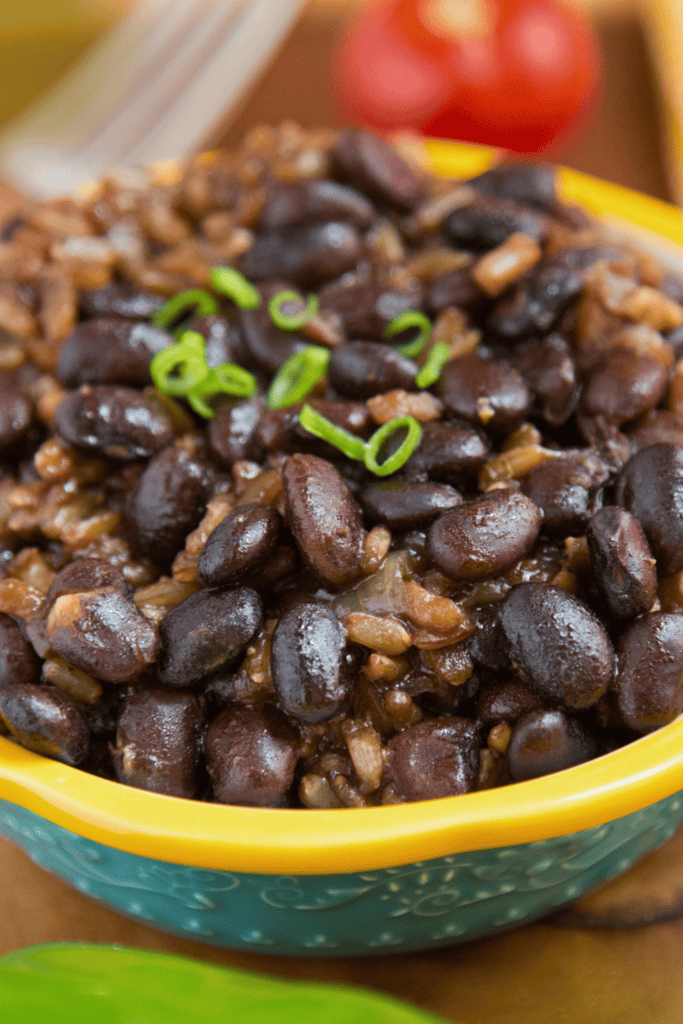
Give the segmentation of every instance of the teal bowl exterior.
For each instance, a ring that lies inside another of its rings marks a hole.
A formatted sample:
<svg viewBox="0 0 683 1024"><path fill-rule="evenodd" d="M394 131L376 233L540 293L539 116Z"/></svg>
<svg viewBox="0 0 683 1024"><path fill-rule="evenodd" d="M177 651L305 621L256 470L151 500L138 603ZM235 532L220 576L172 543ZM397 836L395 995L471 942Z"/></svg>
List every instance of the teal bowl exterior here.
<svg viewBox="0 0 683 1024"><path fill-rule="evenodd" d="M557 838L466 853L373 871L331 875L281 876L233 873L174 864L135 855L87 839L11 802L0 800L0 833L26 851L33 861L84 893L126 915L169 932L228 948L301 956L340 956L427 949L488 936L547 915L592 887L625 871L633 862L671 837L683 819L683 791L604 825Z"/></svg>

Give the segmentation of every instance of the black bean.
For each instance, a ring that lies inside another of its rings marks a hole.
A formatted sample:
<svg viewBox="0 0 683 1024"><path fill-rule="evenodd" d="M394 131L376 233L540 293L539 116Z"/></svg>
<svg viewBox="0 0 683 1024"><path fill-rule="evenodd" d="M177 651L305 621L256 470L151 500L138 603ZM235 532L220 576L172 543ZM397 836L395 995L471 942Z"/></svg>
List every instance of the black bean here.
<svg viewBox="0 0 683 1024"><path fill-rule="evenodd" d="M75 388L83 384L121 384L141 387L151 382L149 364L154 355L174 342L173 336L148 324L119 318L108 317L89 320L77 325L62 343L56 373L60 381L69 388Z"/></svg>
<svg viewBox="0 0 683 1024"><path fill-rule="evenodd" d="M391 207L402 212L409 212L417 203L421 194L420 182L406 162L382 139L368 132L357 130L346 130L338 136L334 149L336 159L343 173L353 185L380 205Z"/></svg>
<svg viewBox="0 0 683 1024"><path fill-rule="evenodd" d="M311 342L305 342L295 333L278 328L269 315L267 301L272 295L273 289L263 288L264 302L256 309L239 311L240 324L244 345L250 361L269 375L274 375L285 360L295 353L303 350Z"/></svg>
<svg viewBox="0 0 683 1024"><path fill-rule="evenodd" d="M143 321L149 320L162 308L166 301L163 296L139 290L128 282L116 282L101 288L83 291L79 295L79 304L81 312L86 318L113 317Z"/></svg>
<svg viewBox="0 0 683 1024"><path fill-rule="evenodd" d="M558 587L543 583L522 583L512 588L500 604L500 622L513 666L523 681L543 699L572 708L584 708L594 704L606 690L612 678L614 669L614 652L604 627L590 609L580 600Z"/></svg>
<svg viewBox="0 0 683 1024"><path fill-rule="evenodd" d="M494 433L505 434L512 432L528 417L532 404L532 395L527 385L517 371L505 361L485 359L475 352L452 360L444 367L439 384L439 391L448 415L458 417Z"/></svg>
<svg viewBox="0 0 683 1024"><path fill-rule="evenodd" d="M212 586L234 584L264 563L275 547L281 527L281 517L275 509L258 502L237 508L218 524L208 537L200 554L197 568L200 579L206 584Z"/></svg>
<svg viewBox="0 0 683 1024"><path fill-rule="evenodd" d="M652 409L639 419L636 427L627 428L626 432L634 453L643 449L662 442L669 442L683 447L683 418L674 413L664 409Z"/></svg>
<svg viewBox="0 0 683 1024"><path fill-rule="evenodd" d="M490 197L475 200L469 204L458 208L448 215L443 226L445 236L455 247L478 251L489 250L502 244L514 233L521 232L539 241L543 241L547 235L550 221L541 213L523 206L509 199Z"/></svg>
<svg viewBox="0 0 683 1024"><path fill-rule="evenodd" d="M430 284L426 299L426 304L431 313L439 313L452 306L469 311L474 314L489 301L488 296L480 289L471 276L471 267L464 267L438 276Z"/></svg>
<svg viewBox="0 0 683 1024"><path fill-rule="evenodd" d="M619 710L626 726L640 733L648 733L672 721L683 711L683 616L661 612L652 612L637 619L622 636L618 648L618 670L615 686Z"/></svg>
<svg viewBox="0 0 683 1024"><path fill-rule="evenodd" d="M427 473L433 479L458 485L475 477L483 465L490 450L490 443L482 434L467 423L447 422L424 422L421 441L415 451L405 465L405 471L409 474Z"/></svg>
<svg viewBox="0 0 683 1024"><path fill-rule="evenodd" d="M531 205L554 213L557 201L556 190L557 168L550 164L520 162L502 163L469 180L468 184L484 195L493 196Z"/></svg>
<svg viewBox="0 0 683 1024"><path fill-rule="evenodd" d="M498 604L493 603L484 605L477 611L476 624L476 629L467 642L467 650L474 662L483 667L496 671L506 668L509 664L507 646L498 613Z"/></svg>
<svg viewBox="0 0 683 1024"><path fill-rule="evenodd" d="M387 345L378 342L366 341L355 341L341 344L332 350L328 370L328 379L331 386L340 394L346 397L366 399L396 389L411 391L416 390L415 377L418 372L418 366L411 359Z"/></svg>
<svg viewBox="0 0 683 1024"><path fill-rule="evenodd" d="M148 463L127 503L126 517L136 548L152 559L156 565L168 566L184 544L186 536L197 526L204 513L210 487L210 476L204 463L184 448L168 447L159 453Z"/></svg>
<svg viewBox="0 0 683 1024"><path fill-rule="evenodd" d="M133 693L126 701L119 720L116 735L116 747L111 751L118 781L133 787L167 795L190 799L197 797L199 786L199 774L202 734L206 711L204 704L195 694L169 691L157 686L148 686Z"/></svg>
<svg viewBox="0 0 683 1024"><path fill-rule="evenodd" d="M282 477L286 519L308 570L321 581L333 587L340 587L352 581L359 573L364 537L360 511L347 486L336 469L329 462L312 455L297 454L288 458L283 468Z"/></svg>
<svg viewBox="0 0 683 1024"><path fill-rule="evenodd" d="M254 280L266 280L272 278L283 278L303 288L314 288L353 269L360 260L363 253L363 240L355 227L345 222L332 221L322 224L304 225L258 235L242 261L242 270L247 277Z"/></svg>
<svg viewBox="0 0 683 1024"><path fill-rule="evenodd" d="M683 569L683 447L664 442L645 449L632 456L622 469L617 481L615 493L615 503L631 512L639 522L642 527L656 559L660 573L666 576Z"/></svg>
<svg viewBox="0 0 683 1024"><path fill-rule="evenodd" d="M432 719L406 728L386 744L387 756L385 779L405 800L413 801L459 795L474 790L478 779L481 743L476 723L464 718L450 716Z"/></svg>
<svg viewBox="0 0 683 1024"><path fill-rule="evenodd" d="M414 482L393 479L365 486L359 494L359 500L364 511L372 521L382 523L394 530L410 530L422 524L429 524L444 511L454 508L462 503L462 498L458 491L448 485L428 482Z"/></svg>
<svg viewBox="0 0 683 1024"><path fill-rule="evenodd" d="M116 683L127 682L138 677L146 667L153 663L158 653L160 641L157 626L142 615L129 595L118 586L105 585L61 594L52 600L49 594L46 599L48 606L46 625L47 640L51 649L71 664L98 679Z"/></svg>
<svg viewBox="0 0 683 1024"><path fill-rule="evenodd" d="M667 385L667 370L660 362L646 355L642 355L623 349L618 349L611 353L605 363L590 374L584 386L581 401L582 412L589 417L602 415L617 425L634 419L656 405L663 395Z"/></svg>
<svg viewBox="0 0 683 1024"><path fill-rule="evenodd" d="M427 554L441 571L459 581L475 581L499 576L530 552L540 531L542 515L536 505L528 498L518 492L506 488L490 492L481 499L458 507L440 516L430 528L427 543Z"/></svg>
<svg viewBox="0 0 683 1024"><path fill-rule="evenodd" d="M0 613L0 689L9 684L18 683L37 683L40 677L41 664L35 653L33 648L24 636L18 624L8 615Z"/></svg>
<svg viewBox="0 0 683 1024"><path fill-rule="evenodd" d="M514 781L522 781L543 776L575 766L596 757L599 752L599 743L596 735L581 722L561 709L531 711L522 717L513 728L507 749L507 755L511 774Z"/></svg>
<svg viewBox="0 0 683 1024"><path fill-rule="evenodd" d="M4 452L12 449L24 438L30 428L33 416L31 402L24 396L16 374L9 372L0 372L0 452Z"/></svg>
<svg viewBox="0 0 683 1024"><path fill-rule="evenodd" d="M576 413L575 422L580 434L586 442L595 448L598 455L613 471L619 471L631 455L631 446L629 440L609 418L602 415L587 417L580 410Z"/></svg>
<svg viewBox="0 0 683 1024"><path fill-rule="evenodd" d="M84 385L78 391L70 392L61 402L56 411L54 421L56 431L68 442L78 448L114 459L125 461L148 458L171 443L174 435L169 417L165 413L154 409L139 392L128 388L105 385L96 386Z"/></svg>
<svg viewBox="0 0 683 1024"><path fill-rule="evenodd" d="M59 597L67 594L110 587L118 590L127 597L132 597L132 590L119 568L102 559L91 557L79 558L65 566L57 574L47 592L45 600L48 607Z"/></svg>
<svg viewBox="0 0 683 1024"><path fill-rule="evenodd" d="M575 408L578 397L578 385L575 366L566 341L558 334L551 334L548 338L530 345L515 355L514 364L535 395L543 418L549 425L556 427L565 423Z"/></svg>
<svg viewBox="0 0 683 1024"><path fill-rule="evenodd" d="M341 281L331 283L319 293L320 308L323 312L340 317L348 337L352 339L366 339L382 341L387 325L403 312L422 308L422 293L418 282L412 281L402 290L391 289L384 285L367 281L363 279L347 281L345 276Z"/></svg>
<svg viewBox="0 0 683 1024"><path fill-rule="evenodd" d="M157 664L158 679L165 685L180 688L198 685L202 680L231 666L246 650L251 640L262 624L262 605L258 594L250 588L242 586L219 592L202 591L187 598L166 614L160 623L161 649Z"/></svg>
<svg viewBox="0 0 683 1024"><path fill-rule="evenodd" d="M270 410L262 415L255 436L259 445L268 452L272 451L294 453L304 449L325 458L337 458L339 450L333 446L315 437L300 424L299 415L304 403L298 403L284 409ZM363 438L368 438L376 428L369 411L365 403L346 401L319 399L311 399L307 403L332 422L346 430Z"/></svg>
<svg viewBox="0 0 683 1024"><path fill-rule="evenodd" d="M229 468L236 462L246 460L258 460L262 455L262 450L256 439L256 433L264 407L264 401L261 395L235 403L227 402L220 404L214 416L208 423L208 447L211 454L222 468Z"/></svg>
<svg viewBox="0 0 683 1024"><path fill-rule="evenodd" d="M60 691L45 685L29 683L13 683L0 689L0 717L12 735L20 744L28 749L73 766L78 765L87 755L90 743L90 733L79 705Z"/></svg>
<svg viewBox="0 0 683 1024"><path fill-rule="evenodd" d="M242 364L247 356L246 346L239 328L225 318L219 315L193 317L187 324L187 329L201 334L205 341L205 350L207 366L214 367L226 362L234 362Z"/></svg>
<svg viewBox="0 0 683 1024"><path fill-rule="evenodd" d="M543 531L554 537L578 536L583 534L591 517L601 505L600 485L606 481L609 475L607 467L594 455L588 451L584 457L561 456L549 459L532 469L523 481L522 490L543 512Z"/></svg>
<svg viewBox="0 0 683 1024"><path fill-rule="evenodd" d="M207 760L216 799L224 803L262 807L283 806L287 792L293 783L297 757L297 734L290 722L278 709L270 705L237 706L223 710L210 726L207 737Z"/></svg>
<svg viewBox="0 0 683 1024"><path fill-rule="evenodd" d="M649 612L657 596L657 579L655 562L640 524L629 512L615 506L603 508L592 517L587 530L587 538L595 582L605 598L611 614L616 618L631 618Z"/></svg>
<svg viewBox="0 0 683 1024"><path fill-rule="evenodd" d="M275 628L272 639L271 669L274 686L283 707L289 715L299 720L314 723L325 721L343 709L350 697L350 680L345 657L345 631L333 611L326 606L308 601L295 605L281 617Z"/></svg>
<svg viewBox="0 0 683 1024"><path fill-rule="evenodd" d="M480 693L477 705L477 719L489 727L503 722L514 724L524 715L531 711L542 709L543 705L538 696L531 691L518 680L513 678L500 683L496 683L485 688Z"/></svg>
<svg viewBox="0 0 683 1024"><path fill-rule="evenodd" d="M347 222L364 231L371 227L376 212L366 198L354 189L334 181L314 179L294 182L278 182L270 187L261 217L261 225L266 230L274 230L307 222L342 221Z"/></svg>

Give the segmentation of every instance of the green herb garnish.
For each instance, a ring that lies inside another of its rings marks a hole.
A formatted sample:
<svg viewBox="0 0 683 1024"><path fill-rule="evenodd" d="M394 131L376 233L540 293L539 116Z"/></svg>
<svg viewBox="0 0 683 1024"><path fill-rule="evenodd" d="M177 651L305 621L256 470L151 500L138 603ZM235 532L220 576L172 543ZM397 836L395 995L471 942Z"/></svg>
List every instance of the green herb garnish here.
<svg viewBox="0 0 683 1024"><path fill-rule="evenodd" d="M261 303L261 295L254 285L238 271L230 267L213 267L210 273L211 284L217 292L230 298L240 309L249 310L257 308Z"/></svg>
<svg viewBox="0 0 683 1024"><path fill-rule="evenodd" d="M309 432L340 450L349 458L363 462L368 470L379 476L387 476L401 468L410 457L421 440L423 429L417 420L409 416L395 418L378 429L367 442L333 423L308 405L304 405L299 416L299 423ZM382 449L392 435L406 429L406 435L399 448L382 463L378 463L378 457Z"/></svg>
<svg viewBox="0 0 683 1024"><path fill-rule="evenodd" d="M284 330L297 330L312 319L318 311L319 303L316 294L309 294L306 299L295 291L284 290L269 300L268 308L271 319L275 325ZM305 307L300 313L286 314L282 311L282 306L288 302L306 303Z"/></svg>
<svg viewBox="0 0 683 1024"><path fill-rule="evenodd" d="M220 310L218 303L213 295L202 289L190 289L170 299L152 318L153 325L164 330L169 330L179 318L187 319L189 315L196 316L205 316L216 315Z"/></svg>
<svg viewBox="0 0 683 1024"><path fill-rule="evenodd" d="M177 343L166 348L154 356L150 364L150 373L156 388L166 394L185 398L196 412L206 418L211 418L215 413L206 400L218 394L227 394L237 397L251 397L257 389L257 382L253 375L241 367L230 363L223 363L213 369L207 365L204 338L198 332L186 331L181 334Z"/></svg>
<svg viewBox="0 0 683 1024"><path fill-rule="evenodd" d="M418 333L413 341L397 346L397 350L408 357L413 358L423 350L428 341L432 328L431 320L422 312L417 310L409 310L402 313L391 321L384 330L383 337L387 339L391 338L410 328L418 328Z"/></svg>
<svg viewBox="0 0 683 1024"><path fill-rule="evenodd" d="M267 404L269 409L285 408L303 400L326 373L330 358L330 353L327 349L317 346L307 346L306 348L293 354L283 363L271 382L267 397Z"/></svg>
<svg viewBox="0 0 683 1024"><path fill-rule="evenodd" d="M438 342L431 349L423 367L417 375L415 381L418 387L422 389L428 388L438 380L445 365L451 358L451 352L447 344L443 342Z"/></svg>

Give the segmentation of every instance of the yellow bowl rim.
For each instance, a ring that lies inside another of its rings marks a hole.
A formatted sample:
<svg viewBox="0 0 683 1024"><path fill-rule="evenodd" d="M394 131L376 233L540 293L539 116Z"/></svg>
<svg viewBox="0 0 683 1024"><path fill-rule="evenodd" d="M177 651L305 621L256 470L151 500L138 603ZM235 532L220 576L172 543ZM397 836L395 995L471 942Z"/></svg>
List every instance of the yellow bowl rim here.
<svg viewBox="0 0 683 1024"><path fill-rule="evenodd" d="M539 779L457 797L393 806L325 811L244 808L172 798L121 785L44 758L0 737L0 796L76 834L125 852L192 867L270 875L322 875L367 871L410 864L460 853L544 840L603 825L683 791L683 717L673 723L618 750L577 767ZM561 167L559 190L565 200L583 205L608 221L646 230L654 240L683 246L683 214L675 207L639 193ZM479 173L500 159L500 150L430 139L424 144L435 171L443 176L466 177Z"/></svg>

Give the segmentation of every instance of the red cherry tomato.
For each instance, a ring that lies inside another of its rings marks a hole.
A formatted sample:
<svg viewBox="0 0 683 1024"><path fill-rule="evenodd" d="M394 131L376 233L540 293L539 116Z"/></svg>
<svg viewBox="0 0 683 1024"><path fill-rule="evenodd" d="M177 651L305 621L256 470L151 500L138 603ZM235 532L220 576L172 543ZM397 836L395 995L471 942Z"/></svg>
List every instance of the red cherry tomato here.
<svg viewBox="0 0 683 1024"><path fill-rule="evenodd" d="M527 153L540 151L570 127L585 111L599 81L599 54L587 17L578 9L560 0L381 0L362 12L350 27L337 55L334 79L336 95L346 117L381 131L412 128L434 136L479 142Z"/></svg>

